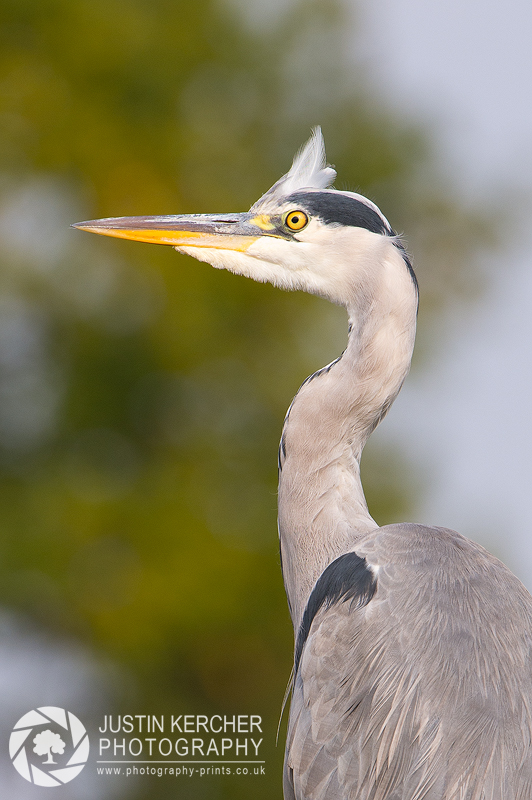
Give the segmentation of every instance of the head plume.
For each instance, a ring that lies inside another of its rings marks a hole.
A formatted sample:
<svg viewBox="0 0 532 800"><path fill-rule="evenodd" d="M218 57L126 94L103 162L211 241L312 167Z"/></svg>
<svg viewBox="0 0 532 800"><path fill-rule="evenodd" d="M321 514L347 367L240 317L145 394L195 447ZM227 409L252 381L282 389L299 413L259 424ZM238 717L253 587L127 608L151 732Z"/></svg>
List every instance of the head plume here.
<svg viewBox="0 0 532 800"><path fill-rule="evenodd" d="M272 186L253 206L251 210L263 209L271 204L277 206L283 199L293 193L303 189L324 189L330 186L336 178L336 171L326 164L325 146L321 128L318 126L313 129L311 137L295 156L291 169Z"/></svg>

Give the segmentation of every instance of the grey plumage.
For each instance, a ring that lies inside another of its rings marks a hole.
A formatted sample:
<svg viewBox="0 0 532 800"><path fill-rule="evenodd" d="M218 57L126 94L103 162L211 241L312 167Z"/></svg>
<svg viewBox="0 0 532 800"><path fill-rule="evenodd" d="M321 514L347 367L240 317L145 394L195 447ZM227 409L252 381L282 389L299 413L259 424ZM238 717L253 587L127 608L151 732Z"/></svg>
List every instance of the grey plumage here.
<svg viewBox="0 0 532 800"><path fill-rule="evenodd" d="M295 633L296 658L285 762L285 800L532 800L532 597L510 571L484 549L452 531L412 524L378 527L368 511L360 479L360 458L367 438L390 408L409 370L414 341L417 306L417 283L403 245L377 207L361 195L328 188L336 173L326 165L321 132L317 129L288 172L246 214L127 218L91 221L78 226L96 233L168 244L214 266L285 288L305 290L344 306L349 316L349 342L341 357L303 383L285 419L279 452L279 529L284 581Z"/></svg>
<svg viewBox="0 0 532 800"><path fill-rule="evenodd" d="M479 546L452 531L409 524L386 526L357 540L356 552L379 567L376 593L368 605L354 610L347 601L319 611L315 618L295 680L286 753L285 798L383 800L529 800L532 796L532 733L530 701L532 634L532 612L529 594L506 567Z"/></svg>

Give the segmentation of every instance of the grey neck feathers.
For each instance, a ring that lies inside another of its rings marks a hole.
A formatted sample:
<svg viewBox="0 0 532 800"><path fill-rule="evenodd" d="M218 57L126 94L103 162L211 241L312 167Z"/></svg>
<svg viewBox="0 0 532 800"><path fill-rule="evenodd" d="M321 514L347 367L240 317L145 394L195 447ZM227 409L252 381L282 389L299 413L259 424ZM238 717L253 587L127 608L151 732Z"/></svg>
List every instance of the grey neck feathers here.
<svg viewBox="0 0 532 800"><path fill-rule="evenodd" d="M350 330L347 348L339 359L309 378L301 387L287 414L280 447L279 526L284 581L296 634L309 596L317 579L326 567L340 555L355 549L358 538L377 527L368 510L360 478L360 458L367 438L386 413L400 389L409 369L413 349L417 306L417 290L399 252L394 246L373 278L373 284L364 291L353 291L353 301L346 303L349 316Z"/></svg>

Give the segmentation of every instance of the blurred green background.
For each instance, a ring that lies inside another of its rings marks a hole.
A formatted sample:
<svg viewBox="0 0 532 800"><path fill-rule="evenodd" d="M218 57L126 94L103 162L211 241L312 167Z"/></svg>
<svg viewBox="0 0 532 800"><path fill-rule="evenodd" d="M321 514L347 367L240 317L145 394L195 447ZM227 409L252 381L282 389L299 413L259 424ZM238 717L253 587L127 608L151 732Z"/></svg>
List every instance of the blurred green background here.
<svg viewBox="0 0 532 800"><path fill-rule="evenodd" d="M455 204L450 187L434 169L426 134L376 102L347 35L353 9L333 0L293 2L254 18L248 5L210 0L3 0L0 13L0 602L9 620L52 648L72 648L99 677L80 703L80 714L101 722L102 714L262 714L267 777L244 779L92 781L82 775L65 789L71 798L86 779L84 798L280 798L284 727L277 748L275 734L292 658L292 633L281 579L276 532L276 451L284 413L303 378L343 350L346 328L343 312L313 297L287 294L213 269L165 248L93 237L68 228L71 222L104 216L245 210L285 171L314 124L322 125L329 159L338 170L337 187L359 190L376 201L398 231L405 230L422 290L421 329L453 293L470 298L476 290L474 260L487 229L481 215ZM370 510L380 524L408 518L410 494L423 488L399 452L370 447L362 465ZM61 705L59 692L43 678L35 703ZM5 716L7 729L31 706L29 694ZM27 788L13 770L19 797ZM427 355L420 341L418 363Z"/></svg>

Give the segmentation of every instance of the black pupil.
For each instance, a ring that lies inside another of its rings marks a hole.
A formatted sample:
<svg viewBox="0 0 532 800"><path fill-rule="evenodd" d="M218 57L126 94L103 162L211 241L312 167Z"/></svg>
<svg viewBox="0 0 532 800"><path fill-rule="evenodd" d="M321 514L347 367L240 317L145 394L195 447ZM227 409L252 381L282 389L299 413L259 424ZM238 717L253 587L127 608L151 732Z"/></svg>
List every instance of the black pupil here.
<svg viewBox="0 0 532 800"><path fill-rule="evenodd" d="M299 219L300 219L298 215L294 215L292 218L292 224L296 225L299 223Z"/></svg>

